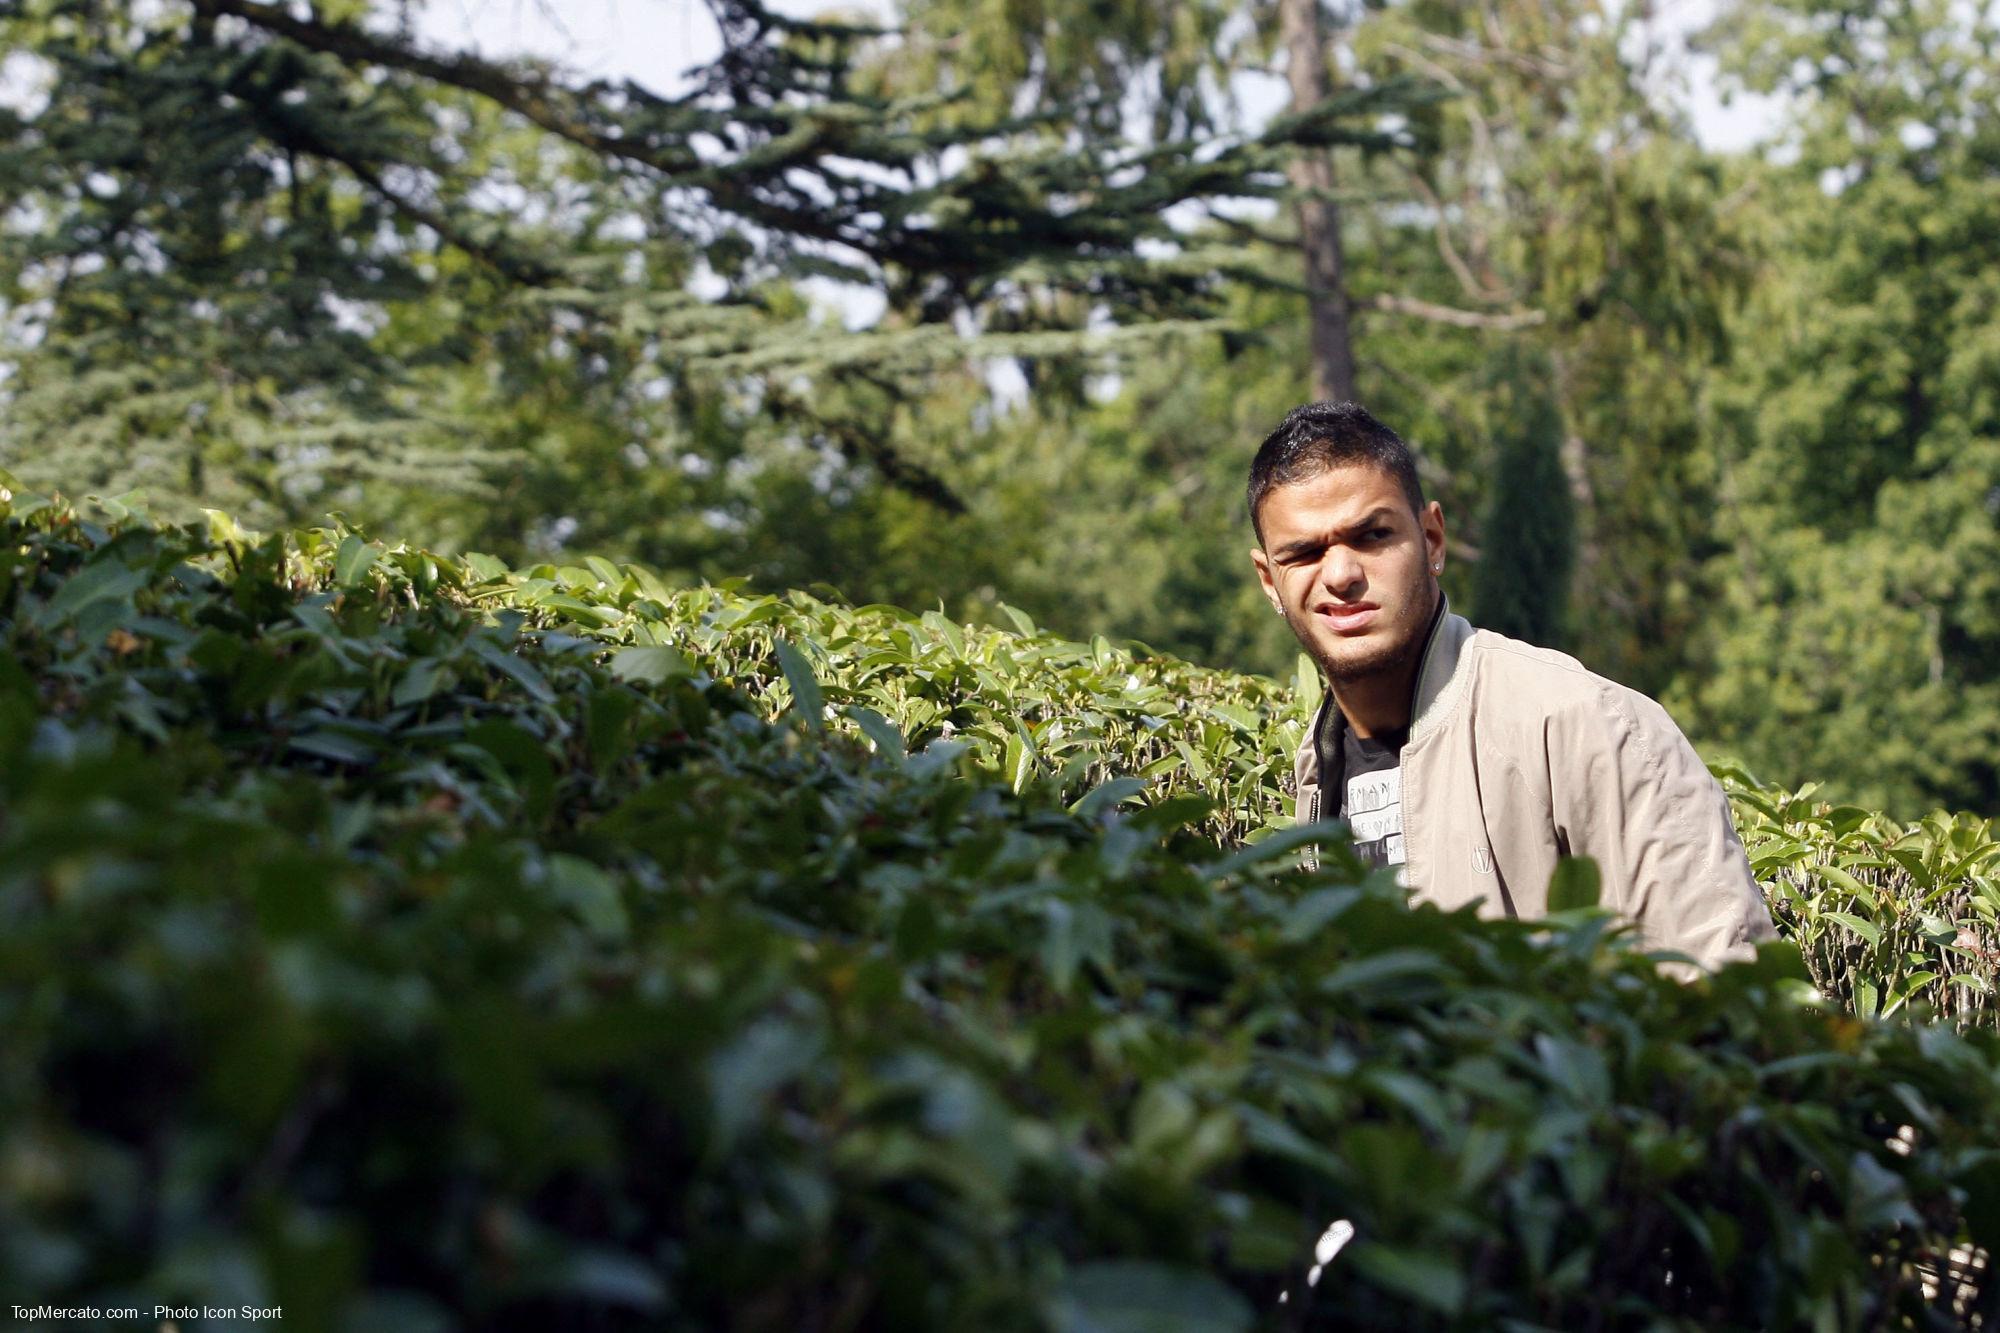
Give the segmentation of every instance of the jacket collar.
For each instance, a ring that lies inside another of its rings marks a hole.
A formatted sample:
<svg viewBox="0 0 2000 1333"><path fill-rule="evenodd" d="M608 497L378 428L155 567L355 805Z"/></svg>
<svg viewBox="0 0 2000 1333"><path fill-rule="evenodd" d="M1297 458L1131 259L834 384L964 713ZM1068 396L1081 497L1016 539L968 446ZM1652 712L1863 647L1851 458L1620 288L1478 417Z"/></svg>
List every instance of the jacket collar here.
<svg viewBox="0 0 2000 1333"><path fill-rule="evenodd" d="M1455 709L1465 689L1464 650L1475 630L1465 618L1451 613L1447 597L1428 638L1419 669L1406 748L1418 745L1437 730ZM1310 721L1295 758L1295 777L1298 789L1319 783L1318 731L1326 709L1337 706L1330 685L1324 689L1321 703Z"/></svg>

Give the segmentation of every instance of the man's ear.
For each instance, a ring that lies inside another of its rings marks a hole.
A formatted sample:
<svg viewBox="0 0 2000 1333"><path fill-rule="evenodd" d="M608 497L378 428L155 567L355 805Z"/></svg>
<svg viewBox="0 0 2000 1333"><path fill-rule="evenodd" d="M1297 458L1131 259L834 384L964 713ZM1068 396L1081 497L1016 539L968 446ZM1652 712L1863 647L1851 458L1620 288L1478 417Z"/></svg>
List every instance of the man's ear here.
<svg viewBox="0 0 2000 1333"><path fill-rule="evenodd" d="M1445 558L1446 534L1444 515L1440 503L1432 499L1426 506L1421 519L1421 525L1424 535L1429 563L1435 566L1440 565Z"/></svg>
<svg viewBox="0 0 2000 1333"><path fill-rule="evenodd" d="M1261 588L1268 602L1278 614L1283 614L1282 600L1275 586L1270 559L1262 547L1251 549L1250 555L1258 573Z"/></svg>

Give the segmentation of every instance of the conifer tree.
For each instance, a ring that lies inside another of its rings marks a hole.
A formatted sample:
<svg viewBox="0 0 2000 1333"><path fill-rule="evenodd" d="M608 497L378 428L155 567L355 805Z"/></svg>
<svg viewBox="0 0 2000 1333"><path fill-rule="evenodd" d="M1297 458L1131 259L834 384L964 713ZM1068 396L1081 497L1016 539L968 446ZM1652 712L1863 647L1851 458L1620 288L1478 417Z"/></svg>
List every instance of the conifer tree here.
<svg viewBox="0 0 2000 1333"><path fill-rule="evenodd" d="M0 12L0 39L40 60L41 104L9 116L0 179L16 206L0 235L0 280L14 316L0 458L28 478L116 490L133 485L279 517L386 484L423 493L494 486L520 458L468 433L438 401L470 386L466 367L501 385L533 369L573 378L571 429L698 442L718 435L691 424L732 414L739 436L766 422L821 454L953 512L963 503L932 463L897 453L882 417L932 374L980 352L1070 356L1204 329L1237 258L1222 252L1143 261L1141 247L1173 237L1166 210L1188 198L1278 193L1287 144L1374 141L1366 104L1329 108L1258 136L1121 145L1096 137L1072 143L1060 114L966 120L937 89L901 98L870 91L866 70L894 56L896 35L869 26L781 19L756 0L713 0L724 51L674 97L634 84L576 80L549 66L425 48L383 3L304 9L263 0L182 0L134 11L78 0L24 0ZM888 310L878 327L853 333L814 317L791 284L826 275L877 290ZM612 374L656 388L649 406L605 381ZM1015 317L1036 306L1071 310L1056 327Z"/></svg>
<svg viewBox="0 0 2000 1333"><path fill-rule="evenodd" d="M1550 373L1546 359L1517 349L1501 359L1488 400L1492 405L1493 473L1479 533L1480 558L1474 566L1471 589L1473 618L1484 628L1547 647L1567 647L1567 610L1574 559L1574 499L1559 456L1564 432L1550 393Z"/></svg>

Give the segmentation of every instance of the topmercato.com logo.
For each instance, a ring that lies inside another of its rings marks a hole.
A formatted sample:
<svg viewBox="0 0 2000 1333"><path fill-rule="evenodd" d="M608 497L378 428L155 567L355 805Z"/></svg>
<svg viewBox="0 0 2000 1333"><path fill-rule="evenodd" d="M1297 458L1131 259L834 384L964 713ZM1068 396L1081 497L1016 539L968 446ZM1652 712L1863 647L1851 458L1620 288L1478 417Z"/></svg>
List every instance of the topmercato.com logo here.
<svg viewBox="0 0 2000 1333"><path fill-rule="evenodd" d="M165 1327L184 1322L203 1321L208 1322L283 1320L283 1306L154 1306L150 1312L141 1307L118 1307L34 1305L30 1306L16 1304L11 1307L16 1322L65 1321L99 1324L115 1322L157 1321Z"/></svg>

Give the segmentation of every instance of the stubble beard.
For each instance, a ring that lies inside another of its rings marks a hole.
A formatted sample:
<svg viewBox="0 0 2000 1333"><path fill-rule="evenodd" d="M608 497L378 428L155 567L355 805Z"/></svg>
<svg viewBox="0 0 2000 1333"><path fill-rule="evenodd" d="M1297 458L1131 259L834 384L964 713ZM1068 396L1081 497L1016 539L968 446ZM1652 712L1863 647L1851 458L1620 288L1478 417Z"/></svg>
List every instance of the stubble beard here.
<svg viewBox="0 0 2000 1333"><path fill-rule="evenodd" d="M1332 684L1350 684L1397 674L1411 666L1424 649L1424 632L1436 608L1439 591L1434 578L1427 581L1428 596L1411 599L1393 627L1396 632L1391 637L1367 636L1372 642L1346 645L1357 650L1331 657L1314 635L1315 626L1310 611L1304 613L1304 625L1287 615L1296 636Z"/></svg>

